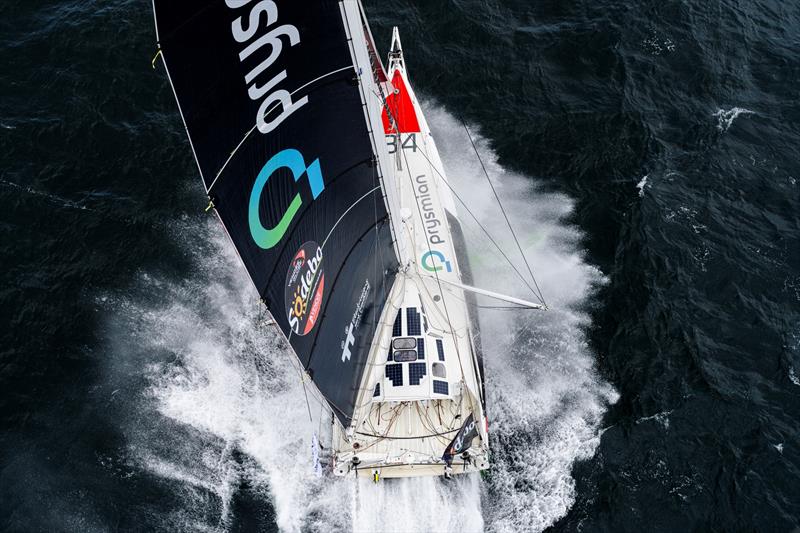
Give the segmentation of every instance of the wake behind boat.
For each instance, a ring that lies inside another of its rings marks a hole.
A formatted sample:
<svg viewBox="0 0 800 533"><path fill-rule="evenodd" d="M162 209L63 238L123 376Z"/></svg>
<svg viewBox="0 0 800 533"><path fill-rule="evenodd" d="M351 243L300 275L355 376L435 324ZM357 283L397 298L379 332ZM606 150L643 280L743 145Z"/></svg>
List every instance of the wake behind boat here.
<svg viewBox="0 0 800 533"><path fill-rule="evenodd" d="M230 237L260 297L297 359L305 385L330 413L330 459L334 474L379 478L475 472L489 467L489 438L477 328L469 303L477 293L534 309L542 306L471 287L457 208L434 141L410 83L398 31L394 30L387 68L380 60L359 0L303 3L286 1L208 0L182 5L164 0L153 0L158 42L210 201Z"/></svg>

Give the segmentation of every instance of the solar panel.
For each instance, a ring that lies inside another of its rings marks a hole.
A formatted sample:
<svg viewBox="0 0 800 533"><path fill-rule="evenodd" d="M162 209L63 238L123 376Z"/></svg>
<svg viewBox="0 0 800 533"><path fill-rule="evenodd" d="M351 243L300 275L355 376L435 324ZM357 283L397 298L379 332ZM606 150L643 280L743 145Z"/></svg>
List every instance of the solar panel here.
<svg viewBox="0 0 800 533"><path fill-rule="evenodd" d="M409 377L410 385L419 385L423 377L426 375L427 371L426 364L424 363L409 363Z"/></svg>
<svg viewBox="0 0 800 533"><path fill-rule="evenodd" d="M414 306L407 309L407 335L412 336L417 336L421 335L421 328L420 315Z"/></svg>
<svg viewBox="0 0 800 533"><path fill-rule="evenodd" d="M393 359L392 355L393 351L391 345L389 348L388 354L387 361L392 361Z"/></svg>
<svg viewBox="0 0 800 533"><path fill-rule="evenodd" d="M444 353L443 342L441 339L437 339L436 342L439 361L445 361L445 357Z"/></svg>
<svg viewBox="0 0 800 533"><path fill-rule="evenodd" d="M373 395L373 397L376 397L380 396L380 383L376 383Z"/></svg>
<svg viewBox="0 0 800 533"><path fill-rule="evenodd" d="M433 389L434 393L439 394L447 395L449 392L449 386L448 382L435 380L433 382Z"/></svg>
<svg viewBox="0 0 800 533"><path fill-rule="evenodd" d="M425 357L425 345L424 338L418 338L417 341L417 350L418 358L420 359L424 359Z"/></svg>
<svg viewBox="0 0 800 533"><path fill-rule="evenodd" d="M403 385L402 364L387 364L385 368L385 376L391 381L393 386L398 387Z"/></svg>
<svg viewBox="0 0 800 533"><path fill-rule="evenodd" d="M402 335L402 315L401 310L398 310L394 323L393 328L392 336L396 337Z"/></svg>

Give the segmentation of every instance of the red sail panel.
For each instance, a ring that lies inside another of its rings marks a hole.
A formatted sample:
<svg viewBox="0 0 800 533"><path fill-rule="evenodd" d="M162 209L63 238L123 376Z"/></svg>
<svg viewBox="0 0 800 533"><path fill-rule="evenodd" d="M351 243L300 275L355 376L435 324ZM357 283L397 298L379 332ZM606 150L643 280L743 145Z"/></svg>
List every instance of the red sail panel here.
<svg viewBox="0 0 800 533"><path fill-rule="evenodd" d="M393 121L396 123L401 133L417 133L421 131L411 98L406 88L402 75L399 71L395 70L392 81L395 91L388 97L382 115L385 134L391 134L398 133L394 127ZM388 117L390 112L393 120Z"/></svg>

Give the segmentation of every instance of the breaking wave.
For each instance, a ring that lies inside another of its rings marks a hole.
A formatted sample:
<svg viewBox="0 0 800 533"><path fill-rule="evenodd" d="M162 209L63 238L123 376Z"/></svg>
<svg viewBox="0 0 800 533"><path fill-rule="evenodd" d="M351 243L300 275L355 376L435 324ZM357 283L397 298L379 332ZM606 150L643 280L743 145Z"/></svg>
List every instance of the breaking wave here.
<svg viewBox="0 0 800 533"><path fill-rule="evenodd" d="M748 115L755 114L755 112L744 108L734 107L727 110L720 108L712 115L718 119L717 129L722 132L726 132L732 125L735 120L741 115Z"/></svg>
<svg viewBox="0 0 800 533"><path fill-rule="evenodd" d="M616 392L598 377L584 331L590 321L585 310L604 276L583 260L580 232L564 222L573 207L567 196L539 191L536 182L501 168L484 141L478 137L478 147L519 234L551 309L547 312L483 310L481 318L494 467L487 476L462 476L451 482L435 479L387 480L379 484L315 477L311 460L311 438L320 428L320 405L312 400L310 422L302 384L281 339L261 314L256 294L217 221L211 218L178 220L172 234L188 256L191 273L179 281L162 274L141 273L126 296L104 297L101 305L112 312L110 320L121 340L110 347L116 358L143 371L145 384L127 421L128 461L171 486L177 500L163 518L166 529L174 531L226 531L232 528L243 492L250 501L262 501L263 511L283 531L511 531L543 529L565 514L575 500L571 470L575 461L591 457L599 442L600 421L608 403L616 401ZM451 115L437 106L427 106L428 116L452 185L512 258L515 247L493 201L466 133ZM476 281L484 287L531 298L482 239L479 227L461 213Z"/></svg>

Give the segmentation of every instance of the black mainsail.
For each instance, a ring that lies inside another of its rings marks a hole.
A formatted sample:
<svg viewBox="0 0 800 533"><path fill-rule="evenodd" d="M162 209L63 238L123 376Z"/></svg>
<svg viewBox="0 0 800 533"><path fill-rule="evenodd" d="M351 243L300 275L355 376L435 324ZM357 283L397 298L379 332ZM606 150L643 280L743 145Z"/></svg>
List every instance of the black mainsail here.
<svg viewBox="0 0 800 533"><path fill-rule="evenodd" d="M379 318L397 270L398 262L368 119L365 115L362 79L372 78L357 66L340 0L195 0L188 2L153 0L158 42L208 195L257 290L309 375L344 426L348 426Z"/></svg>

